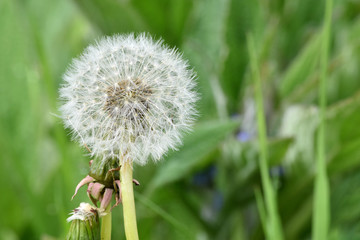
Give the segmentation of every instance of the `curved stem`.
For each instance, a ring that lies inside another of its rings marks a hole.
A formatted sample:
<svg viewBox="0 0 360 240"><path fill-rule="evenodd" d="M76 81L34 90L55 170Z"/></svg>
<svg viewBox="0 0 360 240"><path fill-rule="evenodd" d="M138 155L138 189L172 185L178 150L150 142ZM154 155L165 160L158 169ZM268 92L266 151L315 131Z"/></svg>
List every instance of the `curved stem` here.
<svg viewBox="0 0 360 240"><path fill-rule="evenodd" d="M111 230L112 226L111 217L111 213L110 208L111 210L111 204L109 204L106 208L107 215L106 215L102 217L101 232L101 240L111 240Z"/></svg>
<svg viewBox="0 0 360 240"><path fill-rule="evenodd" d="M136 215L134 199L133 188L132 167L132 163L125 162L120 168L121 190L121 195L123 207L124 224L125 230L126 240L139 240L138 236L136 219Z"/></svg>

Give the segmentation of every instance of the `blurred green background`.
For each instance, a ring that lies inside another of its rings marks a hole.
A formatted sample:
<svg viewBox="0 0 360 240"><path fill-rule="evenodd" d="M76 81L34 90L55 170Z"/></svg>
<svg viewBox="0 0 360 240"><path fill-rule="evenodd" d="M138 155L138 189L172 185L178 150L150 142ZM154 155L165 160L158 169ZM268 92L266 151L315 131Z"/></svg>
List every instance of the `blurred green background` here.
<svg viewBox="0 0 360 240"><path fill-rule="evenodd" d="M244 0L73 0L52 1L38 0L0 0L0 7L0 224L0 239L63 239L69 227L65 220L69 212L83 201L88 201L85 188L70 202L76 184L87 174L89 160L84 149L70 140L69 131L64 129L58 114L58 88L62 81L62 75L73 57L78 56L86 46L102 36L117 33L148 32L156 38L162 38L170 46L179 48L198 74L198 88L201 98L198 105L200 116L193 132L185 137L184 144L178 152L170 152L162 162L135 167L134 176L142 184L135 189L138 224L140 239L265 239L254 192L262 189L258 165L259 150L257 138L256 109L245 34L250 32L254 34L264 98L269 152L269 170L277 195L277 203L285 239L310 239L316 152L316 136L319 124L318 98L320 39L326 1ZM332 29L328 63L326 129L326 157L330 188L330 216L329 239L360 239L360 16L360 0L336 0L333 7ZM113 209L113 239L125 239L121 206Z"/></svg>

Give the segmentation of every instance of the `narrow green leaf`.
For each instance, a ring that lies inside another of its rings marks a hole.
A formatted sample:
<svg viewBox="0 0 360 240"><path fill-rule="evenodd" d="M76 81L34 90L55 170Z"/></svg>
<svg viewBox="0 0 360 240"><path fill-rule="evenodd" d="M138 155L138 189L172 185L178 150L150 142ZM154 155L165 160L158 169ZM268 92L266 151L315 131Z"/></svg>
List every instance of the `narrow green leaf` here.
<svg viewBox="0 0 360 240"><path fill-rule="evenodd" d="M280 93L283 98L289 97L293 93L296 88L307 80L309 76L311 76L314 71L318 59L317 57L319 54L320 41L321 39L319 35L314 35L303 49L299 54L294 60L283 76L280 83L279 87Z"/></svg>
<svg viewBox="0 0 360 240"><path fill-rule="evenodd" d="M281 164L282 160L283 160L284 156L292 143L293 143L293 139L291 138L280 138L276 139L272 139L268 141L269 155L269 164L270 166L274 166L280 164Z"/></svg>
<svg viewBox="0 0 360 240"><path fill-rule="evenodd" d="M341 146L334 157L332 158L330 163L328 167L329 174L330 176L336 173L337 174L345 172L352 169L358 168L360 165L359 158L360 160L360 139L358 139Z"/></svg>
<svg viewBox="0 0 360 240"><path fill-rule="evenodd" d="M163 218L165 220L168 222L177 229L187 236L191 236L186 225L185 224L180 222L155 203L148 198L138 193L136 193L135 196L136 200L143 204L143 205L147 207Z"/></svg>
<svg viewBox="0 0 360 240"><path fill-rule="evenodd" d="M268 219L265 206L264 200L261 193L260 189L256 188L254 192L255 194L255 198L259 215L261 222L262 225L264 226L268 226L268 224L267 219ZM265 235L269 235L268 230L266 227L264 228L265 234Z"/></svg>
<svg viewBox="0 0 360 240"><path fill-rule="evenodd" d="M322 38L320 58L320 66L321 74L319 91L320 119L319 131L317 137L317 158L316 160L317 172L315 180L313 212L312 233L312 239L319 240L327 239L328 235L330 218L329 188L326 165L326 157L325 140L326 128L325 124L326 112L326 101L327 97L326 94L328 55L330 39L332 9L332 0L327 0L325 9L324 24L322 34Z"/></svg>
<svg viewBox="0 0 360 240"><path fill-rule="evenodd" d="M260 29L265 20L262 12L261 2L257 1L231 1L228 20L226 30L226 42L230 51L227 51L227 54L220 83L228 100L227 104L230 112L238 111L239 106L242 106L242 101L240 101L242 92L246 84L246 78L242 77L246 73L248 61L246 43L246 34L249 30ZM272 28L266 25L266 29ZM218 19L214 18L214 22Z"/></svg>
<svg viewBox="0 0 360 240"><path fill-rule="evenodd" d="M282 230L280 219L278 212L276 200L276 193L273 186L269 175L268 160L267 137L266 125L264 111L262 89L260 76L255 43L253 36L250 33L247 37L247 43L250 59L250 66L255 89L256 109L257 117L258 133L260 148L260 153L259 164L261 177L268 220L268 224L265 226L263 226L269 240L279 240L283 239L283 235Z"/></svg>
<svg viewBox="0 0 360 240"><path fill-rule="evenodd" d="M115 33L133 31L144 31L149 30L149 26L147 26L146 22L143 17L133 5L132 1L124 1L102 0L74 0L88 17L88 19L104 33L108 34Z"/></svg>
<svg viewBox="0 0 360 240"><path fill-rule="evenodd" d="M311 219L312 209L312 196L310 195L303 196L300 194L296 195L298 196L302 196L302 203L299 205L297 205L297 208L292 217L286 222L285 226L284 226L286 239L297 239L301 232Z"/></svg>
<svg viewBox="0 0 360 240"><path fill-rule="evenodd" d="M152 181L149 185L149 189L154 190L154 189L179 179L190 173L194 169L198 166L202 165L206 159L204 158L220 144L223 139L231 133L239 126L239 122L233 121L215 121L213 122L208 122L199 124L192 133L185 137L183 147L178 151L172 152L166 160L164 164L160 166Z"/></svg>
<svg viewBox="0 0 360 240"><path fill-rule="evenodd" d="M213 118L217 116L227 117L226 106L226 98L220 85L220 76L224 66L227 48L225 35L227 26L227 20L229 12L230 0L217 1L219 0L201 0L195 2L193 16L192 24L188 26L183 48L185 54L198 74L198 85L201 92L201 99L198 103L200 111L205 113L201 117Z"/></svg>

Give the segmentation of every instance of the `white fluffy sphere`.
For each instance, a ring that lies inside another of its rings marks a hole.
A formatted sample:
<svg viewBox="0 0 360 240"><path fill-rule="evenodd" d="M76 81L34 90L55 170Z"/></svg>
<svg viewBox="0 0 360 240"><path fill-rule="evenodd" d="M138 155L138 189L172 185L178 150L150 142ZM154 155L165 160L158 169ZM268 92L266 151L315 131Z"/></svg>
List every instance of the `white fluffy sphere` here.
<svg viewBox="0 0 360 240"><path fill-rule="evenodd" d="M176 49L171 49L163 45L161 41L155 41L144 34L136 37L132 35L120 35L103 38L94 45L87 47L82 55L74 60L63 77L65 82L60 89L60 96L62 103L60 110L66 126L72 130L74 138L91 149L91 154L104 160L118 158L121 162L130 161L143 165L150 157L157 161L169 149L176 149L177 145L181 143L181 134L190 128L196 114L194 106L198 96L194 90L195 84L194 73Z"/></svg>

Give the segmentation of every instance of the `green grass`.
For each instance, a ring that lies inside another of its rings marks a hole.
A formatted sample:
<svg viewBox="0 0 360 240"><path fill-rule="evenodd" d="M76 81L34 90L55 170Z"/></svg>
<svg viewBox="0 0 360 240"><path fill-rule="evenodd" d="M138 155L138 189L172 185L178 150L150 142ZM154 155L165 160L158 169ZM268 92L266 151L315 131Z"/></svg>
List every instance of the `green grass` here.
<svg viewBox="0 0 360 240"><path fill-rule="evenodd" d="M63 239L70 225L65 220L69 212L87 199L85 189L81 189L74 200L70 201L75 185L87 174L89 157L81 146L73 141L58 116L58 89L62 82L62 75L73 58L79 55L87 45L108 34L146 31L173 47L178 47L198 75L198 90L201 96L198 104L199 118L192 132L185 137L183 146L176 152L169 152L160 163L134 167L134 177L142 184L135 189L139 239L319 239L340 240L360 239L360 188L358 183L360 178L360 103L360 2L352 0L292 1L183 0L165 1L68 0L60 1L28 0L2 0L0 4L0 158L1 207L0 239ZM123 226L122 211L120 207L113 209L113 226ZM112 229L113 239L125 238L123 227Z"/></svg>
<svg viewBox="0 0 360 240"><path fill-rule="evenodd" d="M317 138L317 157L316 172L314 194L314 206L312 228L312 238L316 240L328 239L328 235L330 218L330 213L329 208L330 204L329 193L329 180L327 175L326 150L325 142L326 132L326 104L327 96L326 90L327 82L328 60L328 50L330 41L330 37L332 13L332 0L327 0L325 10L324 24L321 37L320 68L321 73L320 78L319 94L320 120Z"/></svg>
<svg viewBox="0 0 360 240"><path fill-rule="evenodd" d="M262 85L259 71L256 48L253 36L251 33L247 37L247 41L249 53L252 76L254 83L254 88L256 104L257 126L260 149L259 165L264 195L264 200L261 200L258 204L258 208L263 209L265 208L262 218L263 226L267 240L279 240L283 239L282 229L277 207L276 194L272 182L271 182L268 164L268 151L266 121L264 111L263 95L262 90Z"/></svg>

